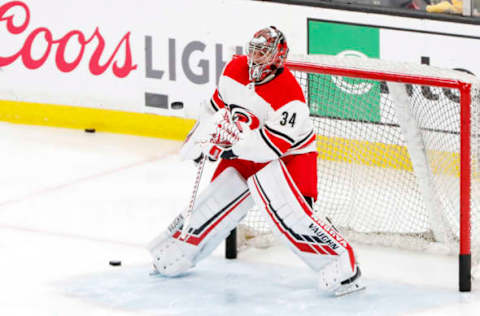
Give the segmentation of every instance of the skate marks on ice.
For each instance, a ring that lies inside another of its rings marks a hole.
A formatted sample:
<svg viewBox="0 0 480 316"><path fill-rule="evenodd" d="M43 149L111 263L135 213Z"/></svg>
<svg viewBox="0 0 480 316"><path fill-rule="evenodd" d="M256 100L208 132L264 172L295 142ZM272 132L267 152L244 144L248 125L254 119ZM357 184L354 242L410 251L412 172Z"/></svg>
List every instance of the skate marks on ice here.
<svg viewBox="0 0 480 316"><path fill-rule="evenodd" d="M114 267L107 273L87 275L64 281L57 285L65 295L116 309L134 312L159 315L183 315L189 313L196 315L317 315L398 315L438 308L460 302L459 294L449 289L439 289L428 287L420 287L392 282L364 280L367 287L364 291L336 298L315 290L316 280L313 273L308 269L267 264L255 264L239 261L228 261L222 258L212 257L199 264L195 269L181 277L167 278L156 275L148 275L151 271L150 265Z"/></svg>

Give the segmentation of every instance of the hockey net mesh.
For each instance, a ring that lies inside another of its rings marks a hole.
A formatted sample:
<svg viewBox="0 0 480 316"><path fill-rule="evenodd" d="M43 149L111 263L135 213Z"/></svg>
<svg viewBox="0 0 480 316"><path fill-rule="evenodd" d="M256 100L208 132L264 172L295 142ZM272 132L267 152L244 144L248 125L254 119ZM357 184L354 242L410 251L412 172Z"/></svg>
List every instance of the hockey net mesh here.
<svg viewBox="0 0 480 316"><path fill-rule="evenodd" d="M424 155L427 167L422 173L428 175L429 181L419 182L418 166L412 164L411 154L417 149L411 148L399 121L398 110L394 104L390 86L386 81L333 76L327 73L323 74L299 71L293 71L307 99L317 135L318 157L318 198L313 209L318 215L329 218L348 240L355 242L458 255L460 188L460 93L457 89L411 84L402 84L409 101L407 109L419 132ZM400 70L409 76L425 76L460 80L471 84L471 245L474 264L479 262L478 253L480 246L480 104L478 84L474 77L454 71L425 66L388 63L380 61L362 60L362 67L386 73ZM273 235L260 210L252 210L239 227L240 247L247 245L266 247L274 241ZM358 59L340 59L333 57L316 57L314 62L330 65L358 66ZM425 196L425 186L434 193L430 196Z"/></svg>

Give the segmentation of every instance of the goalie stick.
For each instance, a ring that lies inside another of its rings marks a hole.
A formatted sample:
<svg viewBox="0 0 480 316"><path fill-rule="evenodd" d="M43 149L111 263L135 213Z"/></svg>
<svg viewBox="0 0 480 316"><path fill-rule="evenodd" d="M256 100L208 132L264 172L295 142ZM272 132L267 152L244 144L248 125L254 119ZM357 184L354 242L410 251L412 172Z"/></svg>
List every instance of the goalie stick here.
<svg viewBox="0 0 480 316"><path fill-rule="evenodd" d="M202 143L210 143L215 145L216 149L213 150L217 154L216 160L223 150L218 151L218 146L224 147L226 141L230 145L233 140L238 140L238 136L231 128L237 128L237 131L242 131L240 126L227 110L221 110L216 113L221 115L221 122L215 122L216 130L215 132L209 141ZM180 239L186 240L195 203L196 198L204 167L206 160L210 157L205 153L203 153L199 162L198 165L197 173L189 206L185 213L182 230L180 235ZM210 155L212 154L212 149L210 149ZM233 124L227 124L233 122Z"/></svg>
<svg viewBox="0 0 480 316"><path fill-rule="evenodd" d="M206 155L202 155L202 158L201 158L199 163L198 164L196 177L188 209L187 209L185 214L184 219L183 227L181 233L180 238L185 240L190 225L190 222L198 190L202 175L205 164L207 157Z"/></svg>

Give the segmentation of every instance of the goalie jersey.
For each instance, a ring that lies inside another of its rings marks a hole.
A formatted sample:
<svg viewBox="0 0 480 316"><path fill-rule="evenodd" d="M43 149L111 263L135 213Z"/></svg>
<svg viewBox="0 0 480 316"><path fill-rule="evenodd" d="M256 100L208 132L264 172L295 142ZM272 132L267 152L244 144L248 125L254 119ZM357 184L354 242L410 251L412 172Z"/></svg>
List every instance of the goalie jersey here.
<svg viewBox="0 0 480 316"><path fill-rule="evenodd" d="M274 78L268 77L261 81L253 83L249 79L247 56L236 56L226 66L220 78L218 86L210 102L211 107L216 111L225 107L248 128L244 128L242 139L232 146L233 153L242 159L258 162L266 162L290 155L312 152L316 152L316 137L302 90L292 73L286 67L276 73Z"/></svg>

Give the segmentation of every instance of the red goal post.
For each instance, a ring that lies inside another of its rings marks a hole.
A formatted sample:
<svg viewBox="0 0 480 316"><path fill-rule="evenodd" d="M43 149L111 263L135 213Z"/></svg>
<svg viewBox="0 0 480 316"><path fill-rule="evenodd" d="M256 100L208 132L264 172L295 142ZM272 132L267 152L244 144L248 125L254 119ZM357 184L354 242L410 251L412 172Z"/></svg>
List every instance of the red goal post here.
<svg viewBox="0 0 480 316"><path fill-rule="evenodd" d="M470 245L471 224L470 220L471 216L470 202L471 166L470 160L471 150L470 140L471 130L471 94L470 96L472 84L455 79L432 77L395 73L387 73L357 69L340 68L331 66L304 62L291 61L286 64L291 70L308 73L326 74L345 77L398 82L409 84L413 84L458 89L460 92L460 111L461 115L460 130L460 178L460 223L459 258L459 291L471 291L471 243Z"/></svg>
<svg viewBox="0 0 480 316"><path fill-rule="evenodd" d="M320 165L318 178L326 184L319 183L319 199L314 207L316 211L331 218L348 238L369 243L378 236L381 240L391 238L393 246L399 244L416 249L423 249L434 243L449 244L453 242L459 245L452 251L459 253L459 291L471 291L471 246L472 230L472 210L475 220L479 221L480 196L472 196L472 175L475 181L475 192L480 193L479 157L480 151L479 131L480 121L479 81L476 77L457 71L429 66L350 57L318 56L293 57L286 65L294 73L302 86L316 126ZM363 218L351 220L357 214L346 213L351 206L369 208L371 203L380 205L373 207L379 211L361 213ZM379 177L371 174L382 171L382 177L390 179L384 183L385 191L379 186L370 193L362 191ZM245 224L250 232L260 231L258 219L252 220L247 217ZM349 190L355 191L358 199L350 203L350 207L343 207L346 195ZM326 194L325 188L343 181L336 190ZM369 198L374 195L384 195L390 197L379 202ZM345 176L321 180L329 174L343 173ZM397 181L402 183L401 189L391 189ZM398 210L399 215L394 213L385 215L391 209ZM435 114L424 112L427 107ZM363 90L348 90L360 86ZM472 136L472 121L476 125ZM360 172L360 177L349 174ZM395 225L396 219L403 224ZM324 199L322 194L332 196ZM376 92L366 97L375 88ZM347 176L354 180L345 180Z"/></svg>

